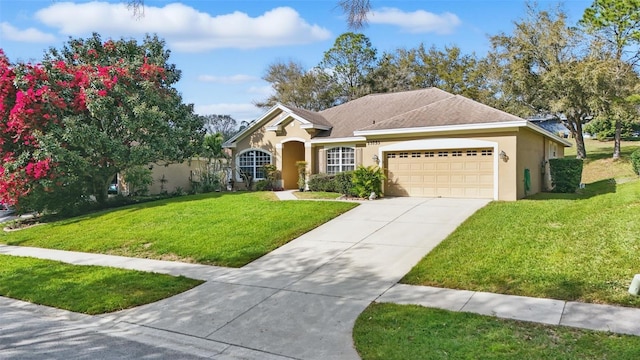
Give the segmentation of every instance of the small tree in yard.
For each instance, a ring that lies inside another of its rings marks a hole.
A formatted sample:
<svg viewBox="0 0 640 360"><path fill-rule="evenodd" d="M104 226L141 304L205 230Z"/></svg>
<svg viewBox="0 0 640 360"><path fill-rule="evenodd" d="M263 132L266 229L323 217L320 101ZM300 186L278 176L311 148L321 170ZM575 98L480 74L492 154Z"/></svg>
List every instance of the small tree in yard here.
<svg viewBox="0 0 640 360"><path fill-rule="evenodd" d="M202 142L202 119L193 115L192 106L183 104L180 96L173 86L180 78L180 73L173 64L168 64L169 51L164 49L164 42L155 37L146 37L140 45L134 40L102 41L98 34L86 39L72 39L61 49L49 49L41 64L11 64L0 49L0 156L3 160L0 169L0 201L20 207L30 206L37 210L57 210L74 204L92 196L100 203L106 202L109 183L116 173L154 162L164 163L181 161L193 155Z"/></svg>
<svg viewBox="0 0 640 360"><path fill-rule="evenodd" d="M298 182L297 180L298 187L300 191L304 191L306 184L306 177L307 173L306 169L307 163L306 161L297 161L296 164L298 171Z"/></svg>

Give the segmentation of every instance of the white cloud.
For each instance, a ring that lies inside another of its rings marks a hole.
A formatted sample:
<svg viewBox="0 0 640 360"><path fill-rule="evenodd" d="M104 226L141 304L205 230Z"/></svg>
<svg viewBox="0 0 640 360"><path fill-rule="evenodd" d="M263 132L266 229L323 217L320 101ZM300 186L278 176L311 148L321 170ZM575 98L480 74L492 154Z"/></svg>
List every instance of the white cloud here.
<svg viewBox="0 0 640 360"><path fill-rule="evenodd" d="M198 80L202 82L207 82L225 84L238 84L256 81L261 80L258 78L253 76L242 74L236 74L238 75L226 76L202 75L198 76Z"/></svg>
<svg viewBox="0 0 640 360"><path fill-rule="evenodd" d="M433 13L422 10L418 10L413 12L405 12L396 8L383 8L379 10L371 11L368 15L368 21L372 24L384 24L397 26L406 32L415 33L427 33L448 34L452 33L457 26L461 24L461 20L455 14L447 12L438 15Z"/></svg>
<svg viewBox="0 0 640 360"><path fill-rule="evenodd" d="M275 92L272 85L266 85L264 86L252 86L247 89L247 93L255 95L258 95L265 98L270 96L274 94Z"/></svg>
<svg viewBox="0 0 640 360"><path fill-rule="evenodd" d="M39 30L34 28L30 28L23 30L21 30L13 26L6 22L2 22L0 25L0 37L7 40L20 42L37 43L49 43L55 41L55 36L43 32Z"/></svg>
<svg viewBox="0 0 640 360"><path fill-rule="evenodd" d="M194 107L194 112L201 115L216 114L225 115L229 115L237 121L250 121L256 119L264 113L264 110L259 108L252 104L234 103L221 103L217 104L212 104L200 105L196 104Z"/></svg>
<svg viewBox="0 0 640 360"><path fill-rule="evenodd" d="M115 4L95 1L86 3L57 2L37 12L35 17L47 25L58 29L61 34L75 36L84 36L94 32L113 37L142 35L148 33L156 33L167 40L172 49L180 51L197 52L223 48L236 48L245 49L310 43L327 39L332 35L328 30L317 25L310 25L291 7L277 7L257 17L251 17L245 13L237 11L233 13L213 16L180 3L174 3L161 7L145 6L144 17L137 19L132 17L132 13L124 3Z"/></svg>

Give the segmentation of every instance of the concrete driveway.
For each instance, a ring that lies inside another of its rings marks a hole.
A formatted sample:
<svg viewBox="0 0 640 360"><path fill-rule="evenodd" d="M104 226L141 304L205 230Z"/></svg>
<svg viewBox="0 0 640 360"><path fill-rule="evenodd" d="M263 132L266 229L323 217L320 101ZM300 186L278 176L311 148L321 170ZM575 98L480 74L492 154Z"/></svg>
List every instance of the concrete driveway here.
<svg viewBox="0 0 640 360"><path fill-rule="evenodd" d="M163 354L164 350L183 353L185 358L209 357L222 359L358 359L351 336L354 321L367 306L393 286L425 255L474 212L487 204L489 200L427 198L386 198L367 202L240 269L232 269L110 256L82 254L35 249L0 247L0 253L34 255L76 263L108 265L176 274L207 280L205 284L177 296L133 309L96 317L73 315L79 319L60 318L65 311L46 309L59 317L43 316L22 303L6 299L0 302L0 358L24 358L47 353L41 348L52 344L26 340L42 335L41 328L60 329L58 334L68 334L89 327L95 338L87 339L87 343L114 343L120 350L132 347L132 354L141 354L139 348L160 345L146 350L151 358L177 357L175 353ZM113 351L61 341L56 344L77 355L88 354L86 358L123 359L123 351ZM22 318L33 322L33 332L26 328L21 335L8 334L8 328L4 324L20 322ZM38 321L47 323L38 327Z"/></svg>

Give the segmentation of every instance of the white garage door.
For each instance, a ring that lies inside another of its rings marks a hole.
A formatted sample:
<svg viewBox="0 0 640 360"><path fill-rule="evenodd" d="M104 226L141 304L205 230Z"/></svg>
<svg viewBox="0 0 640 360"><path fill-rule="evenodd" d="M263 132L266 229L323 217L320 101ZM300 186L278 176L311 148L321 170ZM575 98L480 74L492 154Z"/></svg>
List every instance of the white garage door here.
<svg viewBox="0 0 640 360"><path fill-rule="evenodd" d="M386 160L387 178L386 194L396 196L452 197L457 198L493 198L493 149L446 149L442 150L390 151L385 153Z"/></svg>

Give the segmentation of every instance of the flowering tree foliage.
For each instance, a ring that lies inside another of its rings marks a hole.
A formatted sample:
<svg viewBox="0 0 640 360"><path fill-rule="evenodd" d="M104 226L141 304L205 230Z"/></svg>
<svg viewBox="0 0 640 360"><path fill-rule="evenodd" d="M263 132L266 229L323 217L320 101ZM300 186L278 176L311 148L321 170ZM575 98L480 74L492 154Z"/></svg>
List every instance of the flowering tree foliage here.
<svg viewBox="0 0 640 360"><path fill-rule="evenodd" d="M140 45L134 40L102 41L99 34L87 39L72 39L61 49L51 49L46 53L42 64L11 64L0 49L0 154L3 160L0 170L0 201L10 204L27 203L32 207L53 209L70 205L91 194L100 202L105 200L109 183L115 174L128 168L153 162L175 162L190 157L199 146L203 135L203 120L193 114L192 106L183 104L181 97L173 86L179 79L180 73L173 64L168 64L169 51L164 49L164 42L155 37L147 37Z"/></svg>

